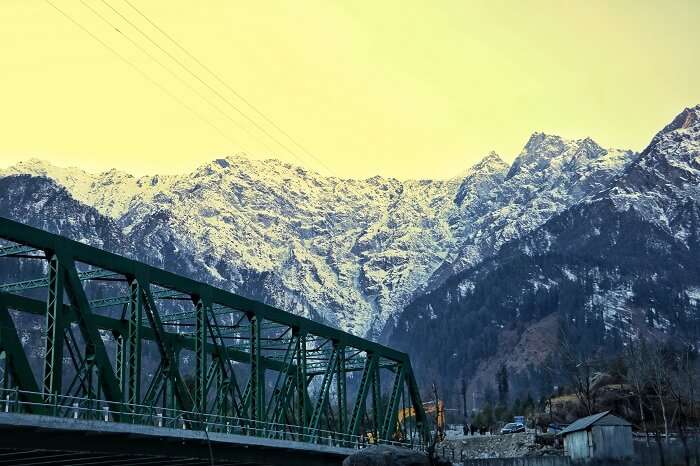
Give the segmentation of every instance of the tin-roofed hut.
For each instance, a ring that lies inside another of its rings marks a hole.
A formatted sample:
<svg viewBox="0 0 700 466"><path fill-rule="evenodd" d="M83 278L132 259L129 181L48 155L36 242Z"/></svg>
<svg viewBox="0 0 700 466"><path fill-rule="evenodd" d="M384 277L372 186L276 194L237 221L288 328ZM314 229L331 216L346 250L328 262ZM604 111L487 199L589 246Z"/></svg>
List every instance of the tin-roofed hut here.
<svg viewBox="0 0 700 466"><path fill-rule="evenodd" d="M557 434L563 438L565 453L574 460L603 459L619 459L628 458L633 455L632 425L627 421L606 411L579 419Z"/></svg>

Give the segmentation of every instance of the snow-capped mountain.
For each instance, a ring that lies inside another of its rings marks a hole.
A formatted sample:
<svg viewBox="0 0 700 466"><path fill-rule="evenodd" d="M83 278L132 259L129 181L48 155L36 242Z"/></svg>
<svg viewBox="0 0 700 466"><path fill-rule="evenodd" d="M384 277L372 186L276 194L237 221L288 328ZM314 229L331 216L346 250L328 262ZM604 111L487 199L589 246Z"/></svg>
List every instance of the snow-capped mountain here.
<svg viewBox="0 0 700 466"><path fill-rule="evenodd" d="M0 172L5 177L21 174L51 179L79 203L92 208L117 226L118 231L134 249L136 258L263 300L290 311L322 319L345 330L362 335L377 336L389 319L396 317L415 296L441 284L449 276L477 264L494 254L503 244L542 225L549 218L599 190L635 158L631 152L602 148L589 139L569 140L535 132L510 168L499 156L492 152L462 175L449 180L400 180L380 177L358 180L329 177L273 159L255 160L239 155L218 159L182 175L136 177L114 170L95 175L76 168L61 168L33 158ZM99 244L99 240L82 235L81 240Z"/></svg>
<svg viewBox="0 0 700 466"><path fill-rule="evenodd" d="M647 332L659 332L700 342L700 105L683 111L641 153L603 148L590 139L571 140L535 132L510 166L493 152L463 173L449 180L401 180L379 177L360 180L329 177L273 159L257 160L238 155L217 159L183 175L137 177L114 170L95 175L76 168L60 168L39 160L28 160L0 172L0 214L159 266L328 323L360 335L378 338L411 352L418 377L449 387L457 376L471 379L470 391L484 391L502 362L511 369L514 385L536 386L547 381L540 369L556 349L558 333L564 328L578 344L618 349L623 342Z"/></svg>
<svg viewBox="0 0 700 466"><path fill-rule="evenodd" d="M505 243L537 228L554 215L563 211L583 199L600 191L635 158L634 152L615 149L604 149L589 138L577 140L567 140L557 136L534 133L510 168L493 153L474 168L485 162L493 175L489 182L485 183L486 176L480 176L477 180L466 177L454 201L462 208L456 211L457 223L466 218L470 221L460 223L466 228L461 231L459 246L454 249L455 255L442 266L436 277L443 278L473 266L495 253Z"/></svg>
<svg viewBox="0 0 700 466"><path fill-rule="evenodd" d="M652 139L650 145L620 172L580 176L572 185L599 190L545 221L542 225L503 245L495 255L454 275L438 287L414 300L387 331L388 343L403 349L412 349L419 376L446 386L458 376L470 381L469 391L483 393L493 381L496 369L505 363L516 386L538 388L548 380L541 367L556 353L558 337L562 331L574 346L585 349L606 348L613 354L628 341L649 333L669 335L697 346L700 340L700 105L685 110ZM552 159L531 156L531 143L511 167L506 182L520 175L524 167L538 167ZM588 142L575 159L588 166L588 155L599 151ZM607 165L606 158L598 156L595 163ZM420 351L415 351L415 341L422 341ZM551 387L542 387L542 393L550 393Z"/></svg>
<svg viewBox="0 0 700 466"><path fill-rule="evenodd" d="M411 298L411 294L439 265L454 241L446 218L460 180L436 181L401 181L377 177L366 180L345 180L330 178L275 160L256 161L238 155L211 162L186 175L137 178L115 171L93 175L78 169L62 169L38 160L24 162L3 172L5 177L20 173L49 178L67 189L75 199L115 222L124 236L140 250L135 254L151 263L250 295L251 277L256 277L258 292L251 295L291 311L321 318L332 324L359 334L367 334L374 323L380 329L392 309L399 309Z"/></svg>
<svg viewBox="0 0 700 466"><path fill-rule="evenodd" d="M109 251L129 256L135 255L133 245L128 241L115 221L102 215L94 208L87 206L73 198L67 190L50 179L28 175L0 177L0 216L13 219L35 227L55 232Z"/></svg>

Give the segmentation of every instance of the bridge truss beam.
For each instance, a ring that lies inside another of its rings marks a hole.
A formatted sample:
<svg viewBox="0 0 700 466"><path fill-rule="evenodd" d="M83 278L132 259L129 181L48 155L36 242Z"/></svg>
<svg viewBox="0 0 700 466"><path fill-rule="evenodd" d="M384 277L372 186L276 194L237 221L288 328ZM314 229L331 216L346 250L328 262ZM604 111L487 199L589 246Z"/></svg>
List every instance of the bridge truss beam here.
<svg viewBox="0 0 700 466"><path fill-rule="evenodd" d="M0 355L5 355L4 386L39 396L44 402L71 395L79 399L99 399L108 404L114 418L146 409L179 410L190 414L182 421L193 427L212 418L233 418L257 431L257 426L268 422L301 428L307 440L315 441L317 431L325 430L349 436L372 432L374 439L394 439L400 401L416 410L416 430L425 432L426 420L407 354L217 288L0 217ZM34 318L44 322L41 334L44 350L41 357L29 357L22 343L22 330ZM35 381L40 367L41 383ZM58 408L69 413L70 405ZM367 411L367 401L371 397L371 409Z"/></svg>

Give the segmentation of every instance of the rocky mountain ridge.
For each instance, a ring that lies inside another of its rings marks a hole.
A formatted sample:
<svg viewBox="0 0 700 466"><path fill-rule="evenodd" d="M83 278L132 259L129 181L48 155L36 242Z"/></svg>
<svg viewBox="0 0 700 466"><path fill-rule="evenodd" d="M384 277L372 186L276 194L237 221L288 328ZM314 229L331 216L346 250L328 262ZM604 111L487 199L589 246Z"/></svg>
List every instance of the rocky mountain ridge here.
<svg viewBox="0 0 700 466"><path fill-rule="evenodd" d="M473 266L494 254L507 242L537 228L554 215L597 192L635 159L632 152L602 148L589 139L571 140L535 132L511 167L493 152L459 177L448 180L400 180L380 177L358 180L329 177L273 159L255 160L239 155L217 159L183 175L135 177L113 169L96 175L74 168L61 168L32 158L0 172L0 177L9 178L20 174L52 180L75 200L95 211L117 227L115 232L135 247L133 255L153 264L244 293L299 314L314 316L350 332L375 337L414 297L441 284L447 277ZM43 216L40 201L35 206L25 205L24 218ZM85 236L82 240L94 244L98 239Z"/></svg>

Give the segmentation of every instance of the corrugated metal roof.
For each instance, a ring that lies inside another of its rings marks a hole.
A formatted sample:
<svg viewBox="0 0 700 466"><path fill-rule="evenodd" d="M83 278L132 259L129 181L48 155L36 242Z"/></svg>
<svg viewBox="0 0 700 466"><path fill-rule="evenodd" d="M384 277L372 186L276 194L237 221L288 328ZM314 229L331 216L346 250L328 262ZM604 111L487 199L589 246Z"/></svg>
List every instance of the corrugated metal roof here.
<svg viewBox="0 0 700 466"><path fill-rule="evenodd" d="M566 435L566 434L587 429L594 424L617 425L631 425L629 422L617 416L610 414L610 411L606 411L578 419L556 435Z"/></svg>

